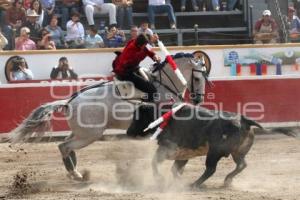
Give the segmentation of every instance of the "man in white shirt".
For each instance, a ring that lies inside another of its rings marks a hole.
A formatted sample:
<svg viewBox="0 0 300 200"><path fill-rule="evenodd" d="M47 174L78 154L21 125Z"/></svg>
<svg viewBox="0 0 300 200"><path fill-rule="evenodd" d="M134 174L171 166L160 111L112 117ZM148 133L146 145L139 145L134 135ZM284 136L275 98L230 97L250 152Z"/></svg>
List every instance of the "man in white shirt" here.
<svg viewBox="0 0 300 200"><path fill-rule="evenodd" d="M83 1L85 12L87 19L89 25L95 25L94 20L94 13L98 13L103 14L108 13L109 15L109 24L116 24L116 7L114 4L110 3L104 3L104 0L83 0Z"/></svg>
<svg viewBox="0 0 300 200"><path fill-rule="evenodd" d="M176 29L176 20L173 9L172 5L170 3L166 3L166 0L148 0L148 16L150 24L151 29L155 29L155 14L158 13L167 13L170 23L170 25L172 29Z"/></svg>

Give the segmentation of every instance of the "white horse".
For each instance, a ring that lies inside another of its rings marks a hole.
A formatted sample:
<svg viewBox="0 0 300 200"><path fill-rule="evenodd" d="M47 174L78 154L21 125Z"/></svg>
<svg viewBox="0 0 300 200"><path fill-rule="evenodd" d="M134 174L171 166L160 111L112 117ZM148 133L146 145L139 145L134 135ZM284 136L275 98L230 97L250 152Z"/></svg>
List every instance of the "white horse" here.
<svg viewBox="0 0 300 200"><path fill-rule="evenodd" d="M55 101L47 103L38 107L14 130L10 133L10 140L12 143L23 142L33 135L42 136L47 131L49 131L51 126L50 121L54 112L63 112L67 119L71 132L70 136L62 143L58 145L65 166L71 177L76 180L83 180L83 176L76 170L77 161L75 151L87 146L100 138L106 129L128 129L133 117L133 113L137 106L119 96L115 86L112 82L106 82L90 86L74 94L68 99ZM203 97L206 77L211 64L203 61L209 59L204 52L205 59L197 59L191 54L185 54L181 53L173 56L179 68L188 82L188 88L194 96ZM173 98L176 102L182 100L178 94L182 91L182 87L170 68L168 63L165 62L156 68L159 70L154 74L150 74L150 79L157 88L161 98L160 101L165 101ZM131 129L131 131L140 131L144 129L135 130ZM195 101L199 101L199 98L194 98Z"/></svg>

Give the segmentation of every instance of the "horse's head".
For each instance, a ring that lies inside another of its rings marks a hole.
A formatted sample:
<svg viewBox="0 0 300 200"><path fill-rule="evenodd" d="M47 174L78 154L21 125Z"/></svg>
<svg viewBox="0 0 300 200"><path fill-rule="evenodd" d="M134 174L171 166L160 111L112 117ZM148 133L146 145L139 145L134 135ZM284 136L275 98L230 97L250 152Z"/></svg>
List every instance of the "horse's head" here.
<svg viewBox="0 0 300 200"><path fill-rule="evenodd" d="M183 74L188 83L187 86L190 92L190 99L196 104L202 101L205 93L205 83L210 70L210 61L207 55L203 52L201 52L203 56L199 56L199 50L193 54L185 53L178 53L175 55L173 55L173 59L174 59L178 67ZM152 72L151 76L165 86L170 90L179 95L184 91L184 87L176 76L174 72L171 67L166 65L169 65L167 61L160 63L154 64ZM195 53L198 53L196 57Z"/></svg>

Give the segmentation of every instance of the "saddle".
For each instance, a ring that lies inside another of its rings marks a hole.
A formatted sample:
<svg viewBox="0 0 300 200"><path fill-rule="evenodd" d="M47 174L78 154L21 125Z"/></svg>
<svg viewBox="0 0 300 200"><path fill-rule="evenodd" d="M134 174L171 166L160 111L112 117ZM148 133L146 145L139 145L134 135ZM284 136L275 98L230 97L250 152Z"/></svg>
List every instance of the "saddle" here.
<svg viewBox="0 0 300 200"><path fill-rule="evenodd" d="M119 96L121 99L125 100L129 100L143 102L147 94L136 88L135 87L130 81L122 81L118 79L116 78L118 77L114 77L113 80L115 88L115 94Z"/></svg>

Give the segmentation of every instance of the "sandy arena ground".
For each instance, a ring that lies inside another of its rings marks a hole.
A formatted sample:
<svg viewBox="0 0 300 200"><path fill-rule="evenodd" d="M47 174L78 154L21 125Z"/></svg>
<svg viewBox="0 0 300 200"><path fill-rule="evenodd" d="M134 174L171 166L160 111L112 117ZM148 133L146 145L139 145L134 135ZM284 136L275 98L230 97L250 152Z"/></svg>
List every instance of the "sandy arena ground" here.
<svg viewBox="0 0 300 200"><path fill-rule="evenodd" d="M10 148L8 143L0 143L0 199L34 199L38 200L47 199L97 199L120 200L171 200L235 200L296 200L300 199L300 140L282 135L261 135L256 137L255 143L247 157L248 167L234 179L232 188L222 188L224 178L235 166L231 158L222 159L218 166L217 172L206 182L205 186L197 191L190 190L187 185L197 179L203 171L205 158L197 158L190 160L185 169L185 174L175 182L170 173L171 162L167 161L162 164L160 169L166 177L165 182L159 185L153 180L150 165L153 153L157 146L154 141L139 140L99 141L77 152L79 170L89 170L91 174L90 180L84 183L80 183L69 179L66 174L57 146L60 142L40 143L28 143L18 147Z"/></svg>

